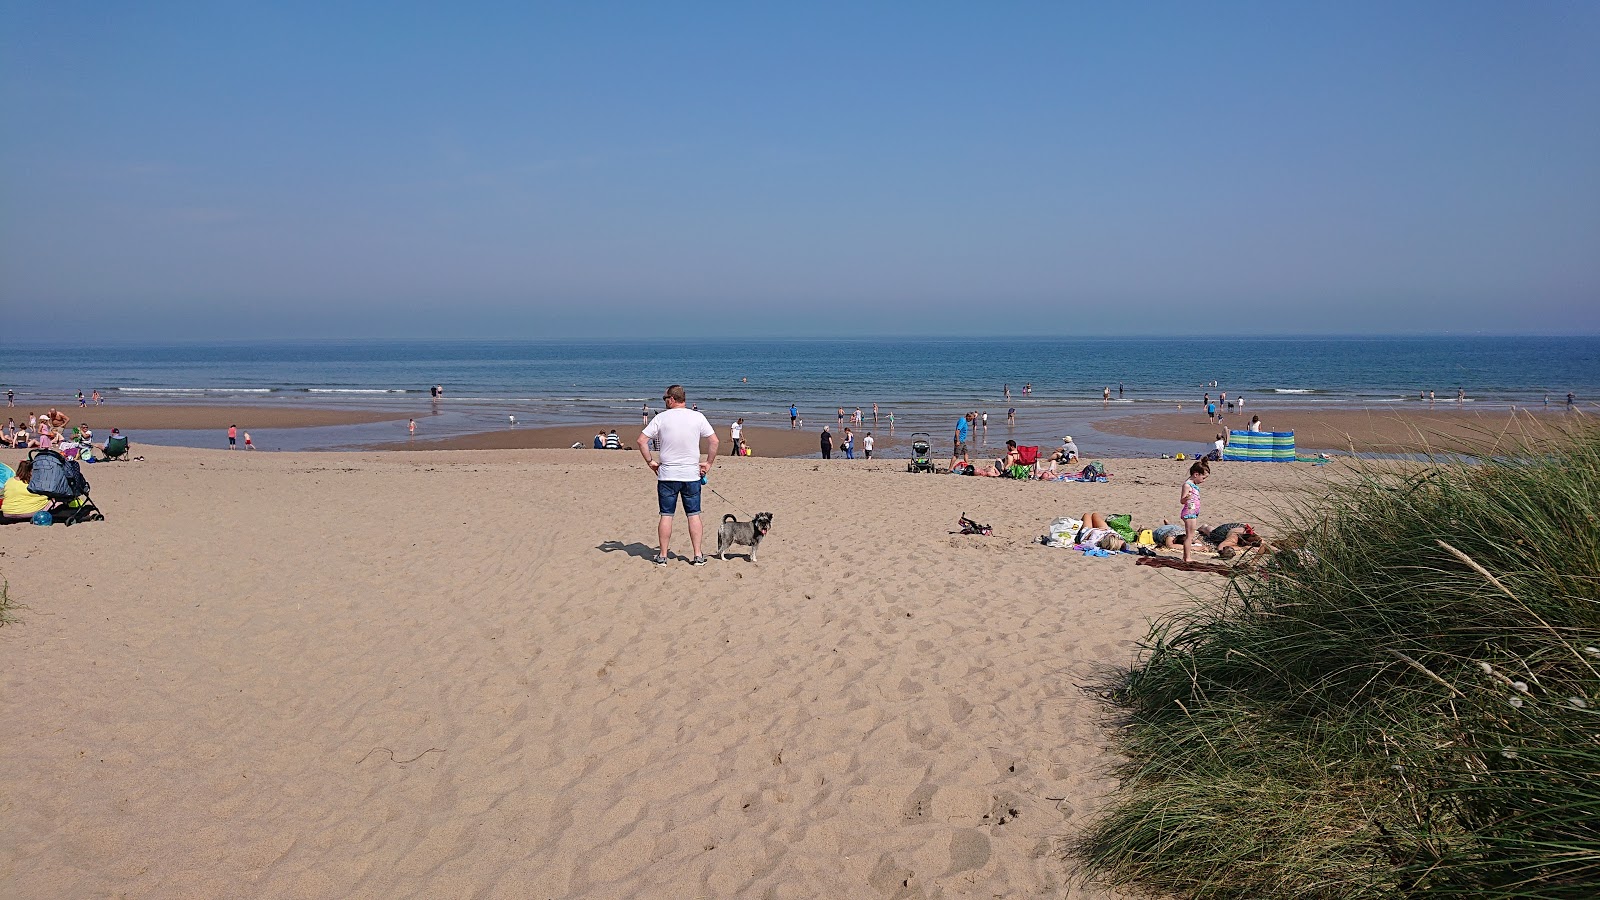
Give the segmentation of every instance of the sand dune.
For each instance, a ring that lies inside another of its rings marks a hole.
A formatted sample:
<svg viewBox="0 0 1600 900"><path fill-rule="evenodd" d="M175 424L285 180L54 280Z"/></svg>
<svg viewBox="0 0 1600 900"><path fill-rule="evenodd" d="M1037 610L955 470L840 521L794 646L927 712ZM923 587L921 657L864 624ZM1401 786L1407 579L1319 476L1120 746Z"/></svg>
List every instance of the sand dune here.
<svg viewBox="0 0 1600 900"><path fill-rule="evenodd" d="M1099 707L1079 688L1099 666L1127 664L1149 618L1222 581L1029 545L1050 517L1093 509L1173 515L1181 465L1158 461L1113 463L1114 484L1034 484L905 473L900 461L724 460L712 473L706 513L775 511L775 528L756 565L740 554L702 568L650 566L655 519L649 474L633 454L527 451L390 454L253 454L143 447L150 461L88 469L108 521L67 528L0 528L0 564L23 623L0 631L7 663L0 700L11 736L0 747L0 883L6 896L529 897L744 896L772 897L1117 896L1070 883L1060 847L1110 790ZM1208 481L1208 518L1245 517L1275 493L1317 486L1329 470L1235 463ZM962 511L995 525L989 538L949 535ZM689 552L681 518L674 549Z"/></svg>

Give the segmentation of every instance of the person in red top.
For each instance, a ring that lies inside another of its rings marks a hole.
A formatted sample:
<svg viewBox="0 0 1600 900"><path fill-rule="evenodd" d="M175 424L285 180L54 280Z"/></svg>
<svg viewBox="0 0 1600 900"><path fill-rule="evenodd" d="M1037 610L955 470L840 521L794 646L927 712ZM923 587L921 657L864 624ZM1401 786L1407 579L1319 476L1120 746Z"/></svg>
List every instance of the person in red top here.
<svg viewBox="0 0 1600 900"><path fill-rule="evenodd" d="M232 450L236 449L237 427L236 425L230 425L227 433L228 437L229 449Z"/></svg>

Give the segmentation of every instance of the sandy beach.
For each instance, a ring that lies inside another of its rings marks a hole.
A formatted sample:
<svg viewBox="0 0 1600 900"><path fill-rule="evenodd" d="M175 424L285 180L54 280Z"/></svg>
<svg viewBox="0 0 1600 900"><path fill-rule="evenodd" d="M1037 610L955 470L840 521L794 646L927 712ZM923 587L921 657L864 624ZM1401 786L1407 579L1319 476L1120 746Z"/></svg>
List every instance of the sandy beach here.
<svg viewBox="0 0 1600 900"><path fill-rule="evenodd" d="M1112 460L1110 484L1056 484L905 474L903 461L721 459L710 475L706 519L769 509L777 518L757 565L738 553L700 568L651 565L656 520L652 479L636 455L554 450L251 454L145 446L146 462L88 467L105 523L0 529L0 562L20 623L0 629L7 661L0 701L11 738L0 744L0 882L9 896L516 897L753 896L758 897L1121 896L1071 882L1063 847L1111 791L1101 709L1081 688L1100 667L1128 665L1150 618L1223 585L1216 575L1151 569L1030 544L1054 516L1131 511L1141 523L1175 515L1181 463ZM1222 466L1207 485L1206 519L1256 521L1273 502L1336 478L1335 466ZM951 535L960 513L994 525L992 537ZM673 552L689 553L681 516Z"/></svg>
<svg viewBox="0 0 1600 900"><path fill-rule="evenodd" d="M1245 430L1252 416L1261 415L1263 431L1295 431L1297 447L1304 450L1410 453L1428 451L1475 451L1494 446L1497 441L1524 436L1537 437L1551 430L1593 421L1588 417L1577 418L1562 412L1490 410L1478 412L1450 409L1412 410L1337 410L1294 408L1259 410L1225 416L1222 426L1207 422L1204 407L1197 404L1192 410L1124 417L1096 423L1096 429L1115 434L1184 442L1183 450L1195 444L1209 445L1222 429Z"/></svg>

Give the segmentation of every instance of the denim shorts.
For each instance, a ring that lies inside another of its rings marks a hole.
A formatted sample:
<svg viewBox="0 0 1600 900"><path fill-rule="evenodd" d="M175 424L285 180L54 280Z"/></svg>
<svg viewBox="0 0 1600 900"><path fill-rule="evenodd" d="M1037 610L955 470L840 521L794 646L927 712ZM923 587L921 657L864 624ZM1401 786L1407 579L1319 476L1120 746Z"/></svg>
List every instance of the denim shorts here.
<svg viewBox="0 0 1600 900"><path fill-rule="evenodd" d="M689 516L698 515L701 510L701 484L699 480L689 481L677 481L659 480L658 486L659 513L664 516L671 516L675 514L679 496L681 495L685 514Z"/></svg>

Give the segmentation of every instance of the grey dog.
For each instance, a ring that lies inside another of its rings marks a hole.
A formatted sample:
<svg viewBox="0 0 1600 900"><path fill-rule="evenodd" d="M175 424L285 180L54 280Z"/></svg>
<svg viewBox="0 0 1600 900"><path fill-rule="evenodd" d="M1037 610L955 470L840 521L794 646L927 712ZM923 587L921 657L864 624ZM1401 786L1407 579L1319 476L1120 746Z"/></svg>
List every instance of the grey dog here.
<svg viewBox="0 0 1600 900"><path fill-rule="evenodd" d="M755 515L751 522L741 522L732 514L725 515L719 530L717 556L724 560L726 550L736 544L752 547L748 557L751 562L755 562L760 542L771 529L773 517L771 512L762 512Z"/></svg>

